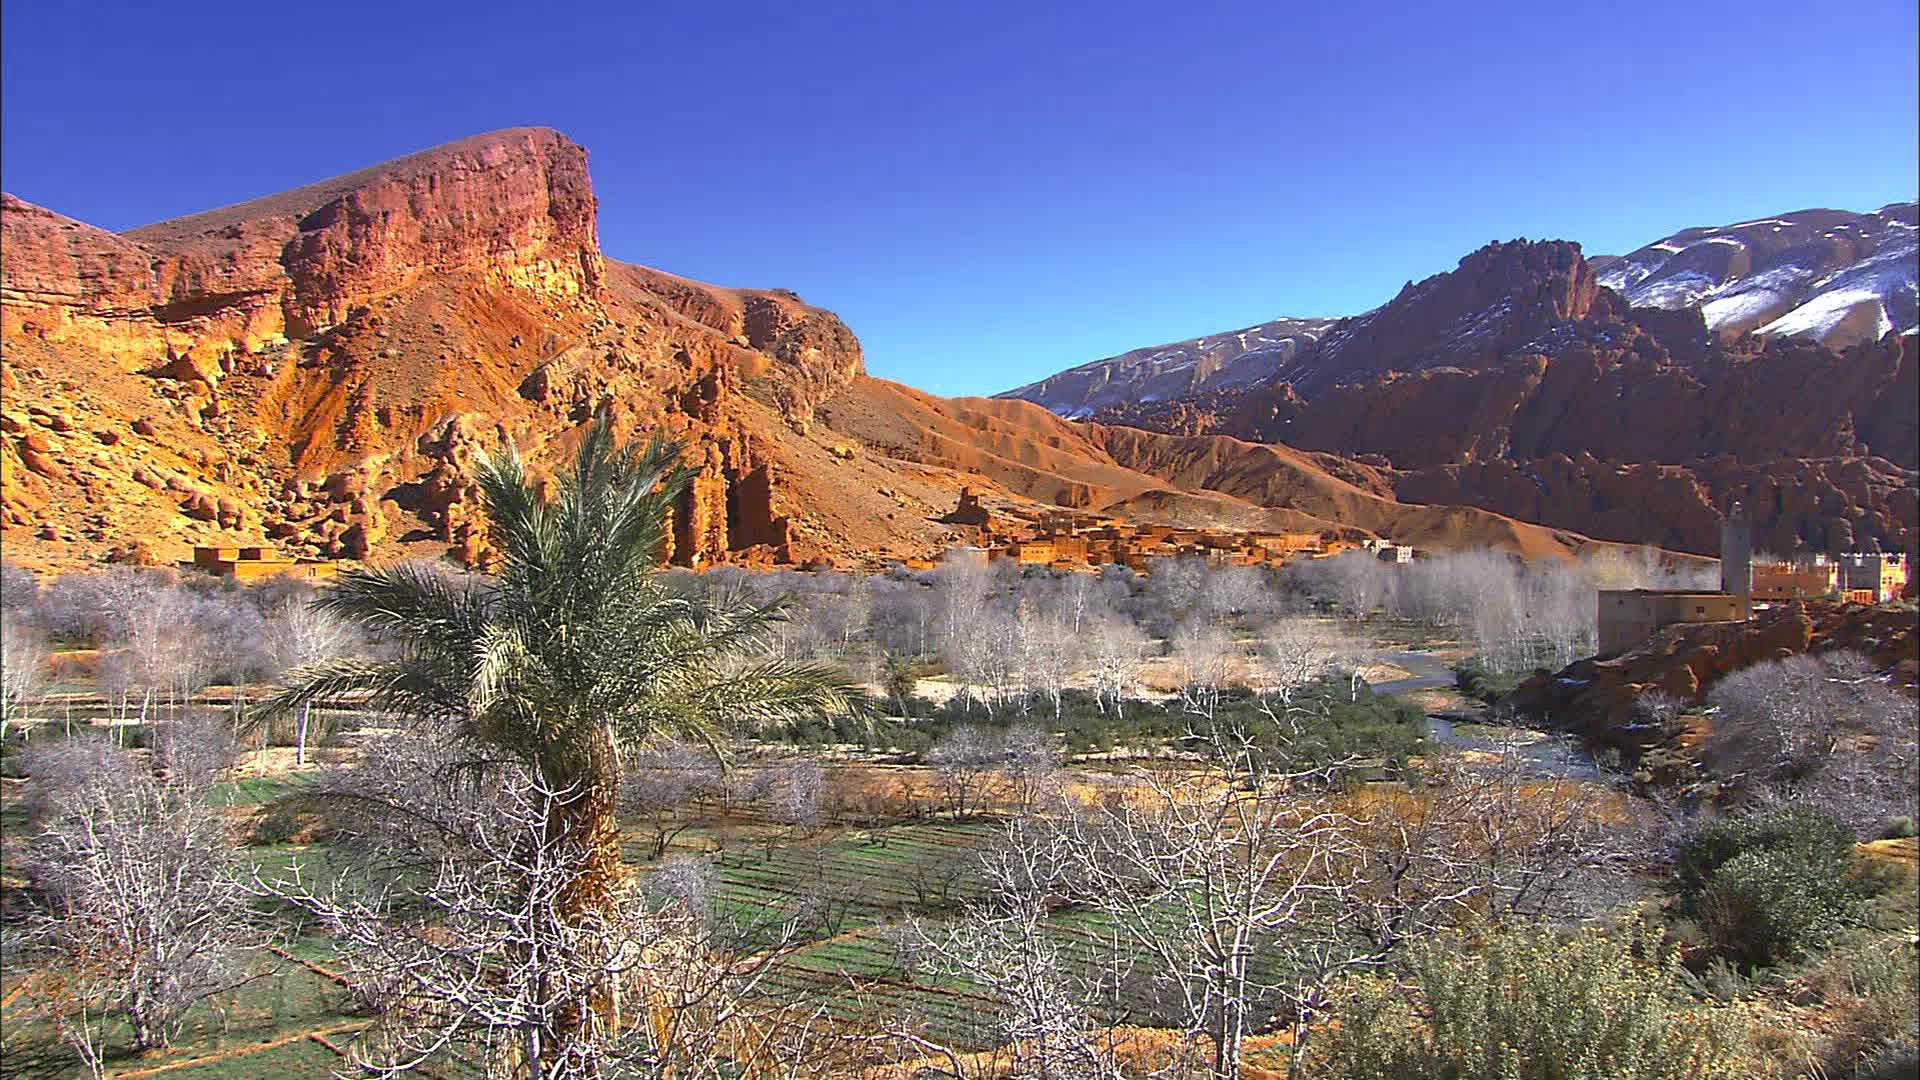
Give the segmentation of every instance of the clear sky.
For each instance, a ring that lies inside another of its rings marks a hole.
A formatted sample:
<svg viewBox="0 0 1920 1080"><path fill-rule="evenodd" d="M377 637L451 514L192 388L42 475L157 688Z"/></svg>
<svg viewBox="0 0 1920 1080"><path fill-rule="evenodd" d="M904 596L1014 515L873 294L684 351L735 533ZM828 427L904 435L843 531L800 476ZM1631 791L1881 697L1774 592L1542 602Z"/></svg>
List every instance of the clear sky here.
<svg viewBox="0 0 1920 1080"><path fill-rule="evenodd" d="M1113 352L1290 315L1355 314L1492 239L1565 237L1595 253L1622 252L1685 226L1734 222L1813 205L1866 210L1916 197L1916 7L1913 0L1610 5L1123 2L543 3L144 3L6 0L0 162L7 191L114 230L283 190L477 132L527 123L554 126L589 147L607 254L722 284L789 288L842 314L865 342L870 371L946 394L995 392Z"/></svg>

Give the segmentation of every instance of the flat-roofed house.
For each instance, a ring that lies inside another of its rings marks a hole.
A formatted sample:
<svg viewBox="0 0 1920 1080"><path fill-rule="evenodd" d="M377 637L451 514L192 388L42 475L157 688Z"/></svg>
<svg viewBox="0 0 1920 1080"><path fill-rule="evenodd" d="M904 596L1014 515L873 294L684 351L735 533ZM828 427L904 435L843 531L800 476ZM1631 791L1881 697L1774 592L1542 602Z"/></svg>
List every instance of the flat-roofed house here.
<svg viewBox="0 0 1920 1080"><path fill-rule="evenodd" d="M281 555L275 548L265 546L195 546L192 561L181 566L217 576L243 581L254 581L282 575L309 580L320 580L333 577L339 570L338 564L330 561L295 559Z"/></svg>

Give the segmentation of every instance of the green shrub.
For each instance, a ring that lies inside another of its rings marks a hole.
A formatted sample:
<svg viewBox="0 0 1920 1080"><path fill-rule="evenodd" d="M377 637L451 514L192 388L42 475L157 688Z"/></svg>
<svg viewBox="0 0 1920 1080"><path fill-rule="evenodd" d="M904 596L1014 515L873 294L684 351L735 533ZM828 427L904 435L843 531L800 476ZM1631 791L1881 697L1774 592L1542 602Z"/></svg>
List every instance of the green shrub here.
<svg viewBox="0 0 1920 1080"><path fill-rule="evenodd" d="M1844 875L1852 859L1855 839L1849 828L1817 810L1801 807L1786 807L1762 812L1722 817L1696 827L1679 844L1675 859L1676 886L1682 898L1691 904L1721 867L1742 854L1761 851L1775 852Z"/></svg>
<svg viewBox="0 0 1920 1080"><path fill-rule="evenodd" d="M1920 826L1917 826L1914 818L1906 816L1898 816L1887 819L1879 834L1879 839L1897 839L1910 838L1920 835Z"/></svg>
<svg viewBox="0 0 1920 1080"><path fill-rule="evenodd" d="M1584 931L1562 941L1544 930L1502 932L1475 951L1464 939L1450 935L1415 948L1409 956L1408 984L1402 988L1372 980L1357 985L1305 1051L1313 1067L1307 1074L1346 1080L1721 1080L1755 1075L1753 1056L1742 1031L1726 1013L1699 1005L1687 994L1685 972L1654 928L1633 925L1620 932Z"/></svg>
<svg viewBox="0 0 1920 1080"><path fill-rule="evenodd" d="M1749 968L1761 967L1800 957L1832 939L1856 919L1865 898L1858 880L1827 863L1812 862L1789 851L1761 849L1741 853L1718 868L1694 901L1702 927L1717 955Z"/></svg>
<svg viewBox="0 0 1920 1080"><path fill-rule="evenodd" d="M1479 656L1467 658L1454 665L1456 688L1469 697L1490 705L1494 704L1515 690L1522 678L1531 673L1494 671L1486 666Z"/></svg>

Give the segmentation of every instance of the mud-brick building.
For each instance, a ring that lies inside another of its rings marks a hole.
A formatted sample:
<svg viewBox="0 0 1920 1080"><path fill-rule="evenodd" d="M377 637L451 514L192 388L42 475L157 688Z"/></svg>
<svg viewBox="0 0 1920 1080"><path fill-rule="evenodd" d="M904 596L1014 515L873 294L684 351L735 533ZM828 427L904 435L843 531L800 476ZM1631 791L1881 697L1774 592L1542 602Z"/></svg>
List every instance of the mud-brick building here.
<svg viewBox="0 0 1920 1080"><path fill-rule="evenodd" d="M1909 578L1907 561L1900 554L1868 553L1848 553L1840 557L1839 561L1844 587L1849 594L1857 592L1870 592L1873 596L1865 602L1880 603L1895 600L1902 595Z"/></svg>
<svg viewBox="0 0 1920 1080"><path fill-rule="evenodd" d="M1597 595L1598 617L1598 655L1607 656L1621 653L1644 640L1658 629L1673 624L1746 621L1752 616L1754 595L1751 526L1740 503L1733 504L1721 527L1721 589L1716 592L1700 590L1600 590Z"/></svg>
<svg viewBox="0 0 1920 1080"><path fill-rule="evenodd" d="M300 560L284 556L273 548L264 546L240 547L210 546L195 546L191 562L180 564L184 568L241 581L255 581L283 575L306 580L324 580L337 574L339 567L335 562L316 560Z"/></svg>
<svg viewBox="0 0 1920 1080"><path fill-rule="evenodd" d="M1760 563L1753 567L1752 594L1756 602L1777 603L1819 598L1839 593L1841 589L1841 568L1839 564L1820 558L1793 562Z"/></svg>

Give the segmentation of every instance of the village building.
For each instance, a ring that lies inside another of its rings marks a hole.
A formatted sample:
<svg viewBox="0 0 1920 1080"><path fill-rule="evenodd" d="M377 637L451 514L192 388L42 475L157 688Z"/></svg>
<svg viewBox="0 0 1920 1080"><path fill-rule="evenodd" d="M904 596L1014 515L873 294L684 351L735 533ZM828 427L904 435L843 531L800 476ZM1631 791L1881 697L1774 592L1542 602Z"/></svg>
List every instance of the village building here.
<svg viewBox="0 0 1920 1080"><path fill-rule="evenodd" d="M1866 603L1882 603L1898 599L1903 593L1909 579L1907 562L1901 555L1877 553L1850 553L1840 557L1839 565L1848 599ZM1862 598L1863 593L1871 595Z"/></svg>
<svg viewBox="0 0 1920 1080"><path fill-rule="evenodd" d="M1398 544L1387 543L1379 545L1376 549L1376 556L1380 561L1392 563L1408 563L1413 560L1415 553L1411 547Z"/></svg>
<svg viewBox="0 0 1920 1080"><path fill-rule="evenodd" d="M1841 566L1821 556L1796 561L1756 563L1752 571L1752 594L1755 601L1761 603L1778 603L1827 597L1841 592Z"/></svg>
<svg viewBox="0 0 1920 1080"><path fill-rule="evenodd" d="M1753 601L1753 577L1751 527L1742 505L1735 502L1721 526L1721 589L1717 592L1698 590L1600 590L1597 595L1598 619L1598 655L1616 655L1636 645L1662 627L1676 624L1745 621L1751 617Z"/></svg>
<svg viewBox="0 0 1920 1080"><path fill-rule="evenodd" d="M339 570L338 564L330 561L295 559L281 555L276 549L266 546L229 547L223 546L195 546L192 561L180 564L184 568L241 581L255 581L283 575L306 580L321 580L333 577Z"/></svg>

